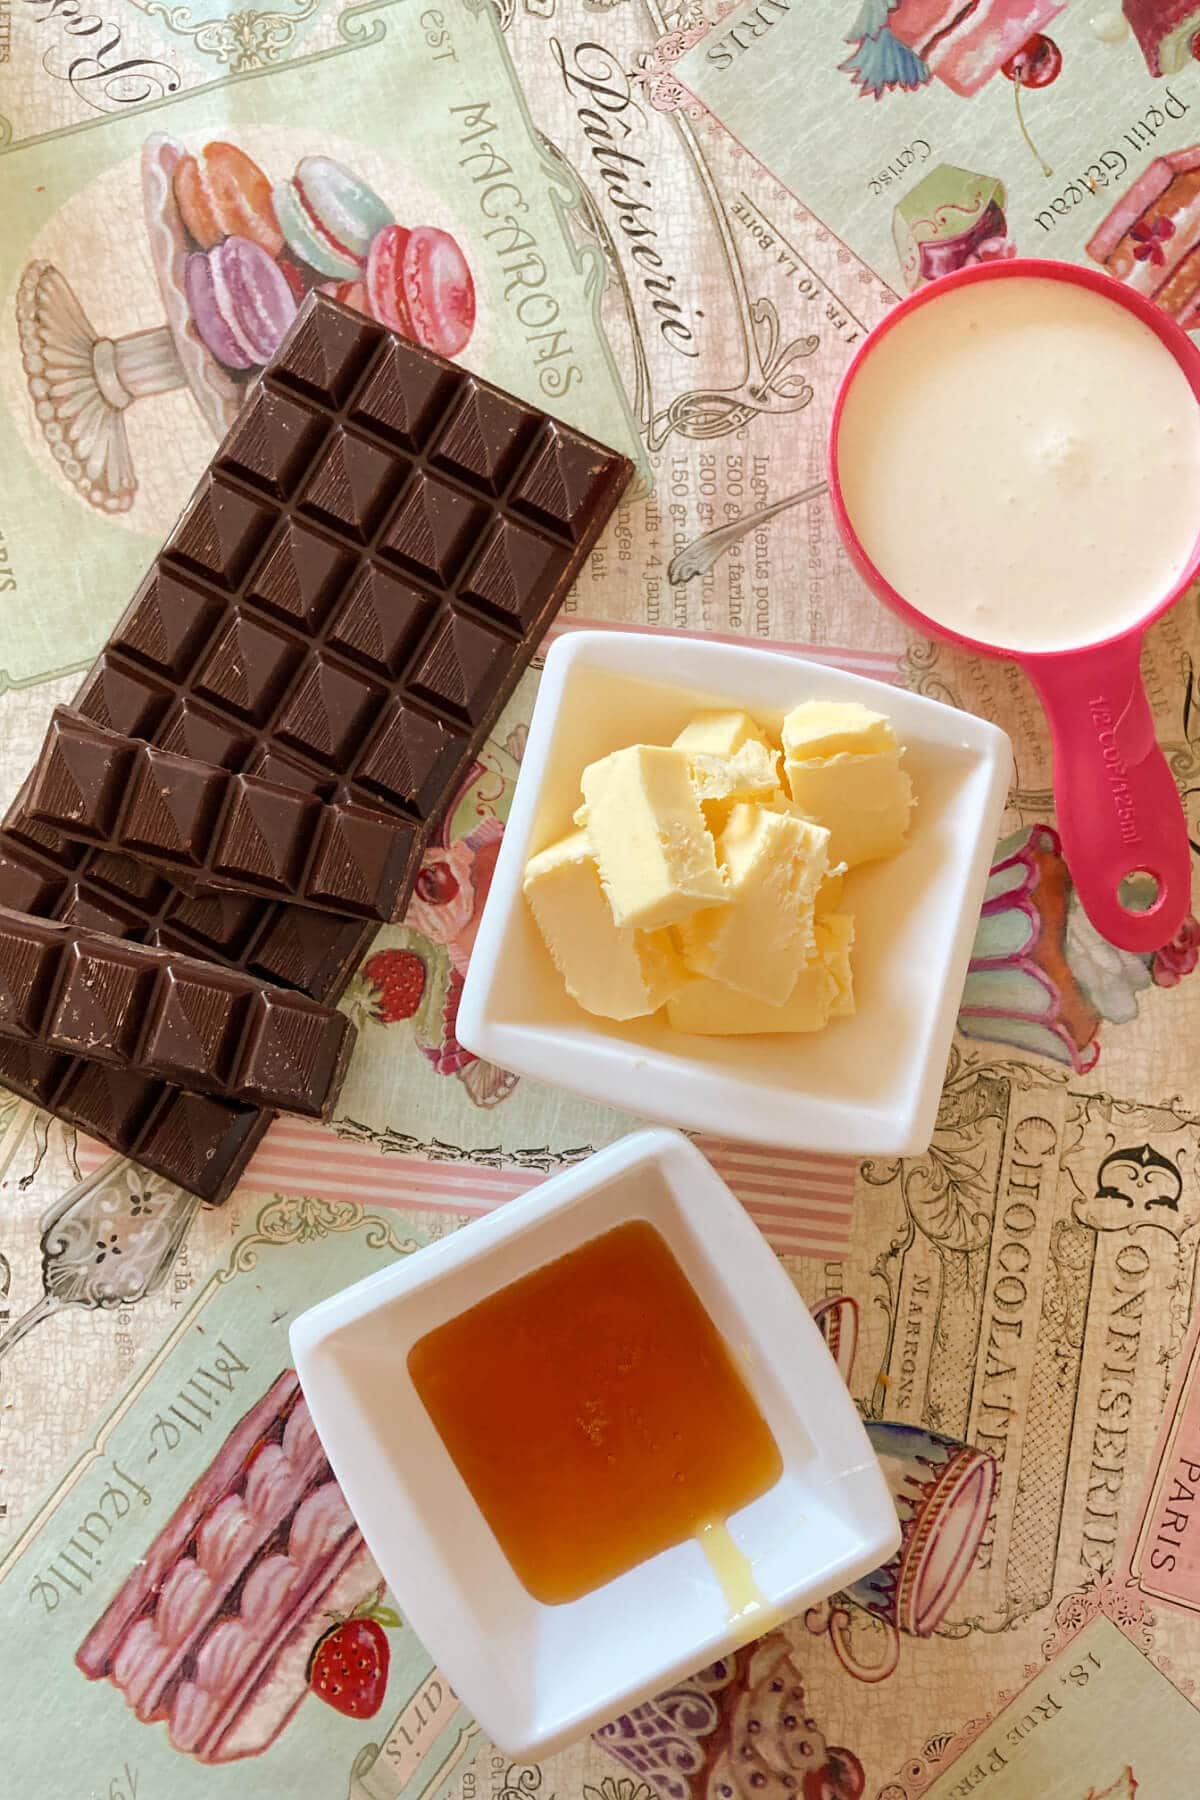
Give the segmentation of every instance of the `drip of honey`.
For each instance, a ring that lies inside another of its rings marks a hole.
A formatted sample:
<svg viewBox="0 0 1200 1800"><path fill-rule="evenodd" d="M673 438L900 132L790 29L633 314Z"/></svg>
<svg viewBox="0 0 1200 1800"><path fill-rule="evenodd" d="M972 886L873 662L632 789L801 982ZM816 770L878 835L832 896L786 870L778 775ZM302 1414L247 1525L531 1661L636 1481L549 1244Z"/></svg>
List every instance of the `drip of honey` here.
<svg viewBox="0 0 1200 1800"><path fill-rule="evenodd" d="M779 1449L717 1330L661 1234L646 1221L636 1220L618 1226L495 1293L421 1338L408 1354L408 1372L450 1455L519 1579L535 1599L550 1604L570 1602L673 1545L698 1537L736 1613L762 1599L722 1521L772 1487L783 1471Z"/></svg>
<svg viewBox="0 0 1200 1800"><path fill-rule="evenodd" d="M697 1535L700 1546L722 1590L729 1612L729 1623L733 1624L765 1612L768 1603L754 1579L751 1563L735 1542L724 1520L710 1520L700 1526Z"/></svg>

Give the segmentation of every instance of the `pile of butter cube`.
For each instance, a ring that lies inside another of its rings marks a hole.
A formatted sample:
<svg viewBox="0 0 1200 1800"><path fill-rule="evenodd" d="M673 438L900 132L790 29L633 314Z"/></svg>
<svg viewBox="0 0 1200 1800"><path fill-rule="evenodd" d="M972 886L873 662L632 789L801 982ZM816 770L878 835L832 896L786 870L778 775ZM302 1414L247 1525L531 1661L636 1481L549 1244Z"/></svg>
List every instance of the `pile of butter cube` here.
<svg viewBox="0 0 1200 1800"><path fill-rule="evenodd" d="M626 1021L665 1009L670 1025L679 1032L709 1036L810 1032L855 1009L851 962L855 920L845 909L844 879L857 865L896 854L904 845L913 803L912 784L890 721L858 704L810 700L787 714L778 744L745 711L705 711L694 716L670 746L634 744L592 763L583 771L575 831L534 855L525 866L524 891L542 937L569 993L588 1013Z"/></svg>

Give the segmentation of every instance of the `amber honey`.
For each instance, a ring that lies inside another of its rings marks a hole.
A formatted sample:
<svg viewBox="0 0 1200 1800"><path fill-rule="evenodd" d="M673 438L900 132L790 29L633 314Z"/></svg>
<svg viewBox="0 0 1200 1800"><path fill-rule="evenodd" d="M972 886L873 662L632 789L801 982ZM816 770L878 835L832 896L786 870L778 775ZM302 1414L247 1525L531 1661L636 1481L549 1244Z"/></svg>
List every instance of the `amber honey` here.
<svg viewBox="0 0 1200 1800"><path fill-rule="evenodd" d="M443 1441L517 1576L536 1599L550 1604L572 1601L664 1549L699 1535L772 1487L783 1469L778 1447L712 1321L662 1236L645 1221L631 1221L605 1233L504 1288L421 1338L408 1355L409 1373Z"/></svg>

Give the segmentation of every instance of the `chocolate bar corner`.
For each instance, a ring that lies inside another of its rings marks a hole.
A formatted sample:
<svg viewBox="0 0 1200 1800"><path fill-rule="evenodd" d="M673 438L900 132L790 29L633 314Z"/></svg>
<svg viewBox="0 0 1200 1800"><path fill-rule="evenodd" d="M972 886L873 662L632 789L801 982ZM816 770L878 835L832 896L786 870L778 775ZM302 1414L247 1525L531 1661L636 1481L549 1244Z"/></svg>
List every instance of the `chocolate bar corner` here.
<svg viewBox="0 0 1200 1800"><path fill-rule="evenodd" d="M106 731L186 761L187 794L146 791L152 819L124 840L121 783L97 771L75 840L69 797L34 815L22 790L0 829L0 906L227 967L330 1006L339 997L372 937L372 922L337 906L347 870L312 871L316 888L300 896L285 878L271 898L272 864L287 836L275 836L258 857L249 827L229 863L210 868L198 828L222 775L311 797L321 807L387 815L406 831L393 917L407 904L425 844L536 649L632 473L628 460L550 416L322 295L311 295L263 373L75 699L72 714ZM0 1081L148 1167L213 1201L227 1196L273 1114L256 1094L199 1095L135 1066L121 1070L44 1046L0 1044Z"/></svg>

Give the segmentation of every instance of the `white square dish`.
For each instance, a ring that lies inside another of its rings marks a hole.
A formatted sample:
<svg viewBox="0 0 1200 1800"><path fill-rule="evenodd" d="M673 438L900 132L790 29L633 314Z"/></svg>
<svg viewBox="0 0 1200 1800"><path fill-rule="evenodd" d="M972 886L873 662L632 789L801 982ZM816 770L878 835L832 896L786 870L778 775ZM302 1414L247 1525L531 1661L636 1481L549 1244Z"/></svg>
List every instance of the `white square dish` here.
<svg viewBox="0 0 1200 1800"><path fill-rule="evenodd" d="M504 1208L321 1303L293 1322L290 1336L297 1374L332 1468L401 1610L486 1734L511 1756L541 1759L888 1560L901 1542L896 1511L852 1400L804 1303L758 1231L699 1151L677 1133L655 1130L630 1135ZM783 1472L772 1488L727 1520L734 1543L748 1560L764 1605L734 1613L697 1540L677 1545L567 1605L542 1605L518 1580L438 1434L407 1369L408 1352L421 1337L497 1290L629 1219L645 1219L660 1232L723 1338L779 1448Z"/></svg>
<svg viewBox="0 0 1200 1800"><path fill-rule="evenodd" d="M955 1019L1011 773L1011 745L1002 730L971 715L910 693L786 654L697 639L586 631L560 637L548 653L509 819L471 958L456 1025L458 1040L482 1058L644 1117L775 1146L860 1156L919 1154L932 1136ZM524 900L521 878L528 858L571 830L584 766L615 749L640 741L668 745L697 709L718 706L742 708L775 730L791 707L807 699L857 701L891 719L918 797L908 846L896 858L855 869L844 904L857 920L854 964L857 1011L810 1035L730 1038L686 1036L672 1030L662 1014L619 1024L586 1014L567 994Z"/></svg>

